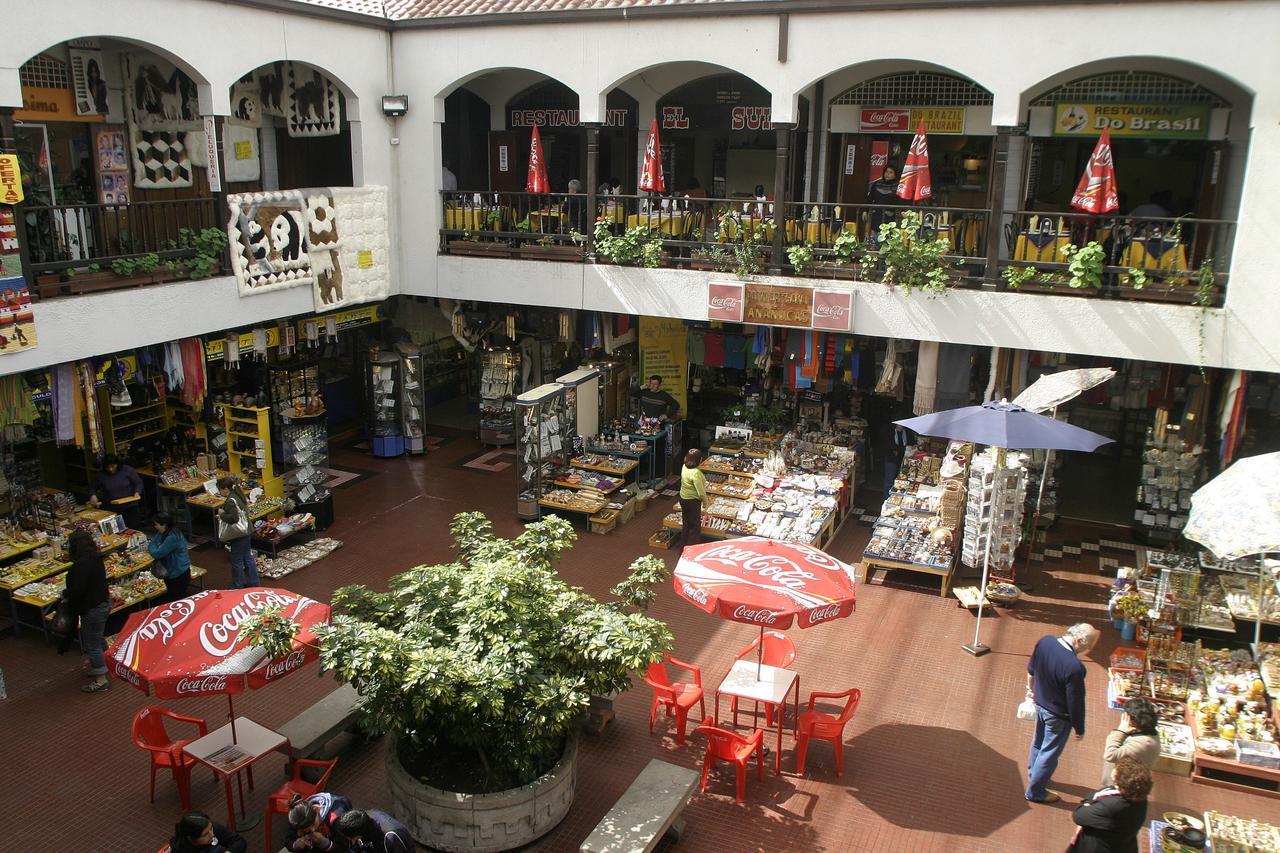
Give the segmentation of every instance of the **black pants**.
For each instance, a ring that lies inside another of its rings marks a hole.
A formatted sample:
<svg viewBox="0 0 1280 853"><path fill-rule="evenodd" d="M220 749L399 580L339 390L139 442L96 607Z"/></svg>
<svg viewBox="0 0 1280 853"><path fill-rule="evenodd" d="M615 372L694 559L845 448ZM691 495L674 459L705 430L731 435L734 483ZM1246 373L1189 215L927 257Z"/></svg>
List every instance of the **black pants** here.
<svg viewBox="0 0 1280 853"><path fill-rule="evenodd" d="M191 581L191 573L189 570L174 578L165 578L164 582L166 589L166 593L161 603L167 603L187 597L188 593L188 589Z"/></svg>
<svg viewBox="0 0 1280 853"><path fill-rule="evenodd" d="M681 547L699 544L701 537L701 502L698 498L688 499L681 498L679 502L682 513L682 524Z"/></svg>

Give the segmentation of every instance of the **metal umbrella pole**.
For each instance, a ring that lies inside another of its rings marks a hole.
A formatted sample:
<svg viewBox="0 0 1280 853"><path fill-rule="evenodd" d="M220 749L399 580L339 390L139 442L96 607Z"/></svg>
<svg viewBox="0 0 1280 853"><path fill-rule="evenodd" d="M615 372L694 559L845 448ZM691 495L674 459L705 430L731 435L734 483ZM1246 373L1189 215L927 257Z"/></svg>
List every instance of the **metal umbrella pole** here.
<svg viewBox="0 0 1280 853"><path fill-rule="evenodd" d="M1258 565L1258 578L1254 645L1254 652L1256 656L1261 639L1261 631L1263 611L1264 596L1265 558L1264 554L1258 554L1256 558Z"/></svg>
<svg viewBox="0 0 1280 853"><path fill-rule="evenodd" d="M1027 556L1024 566L1029 571L1032 561L1032 555L1037 535L1038 523L1041 513L1043 497L1047 480L1052 470L1055 451L1051 448L1046 450L1046 457L1040 479L1035 507L1033 514L1027 550ZM1018 585L1022 590L1028 592L1034 591L1034 585L1028 583ZM1056 420L1058 406L1053 406L1050 416Z"/></svg>
<svg viewBox="0 0 1280 853"><path fill-rule="evenodd" d="M985 592L989 577L989 567L995 521L995 513L998 507L998 498L1001 487L1001 475L1006 463L1006 448L997 447L996 459L992 495L992 509L986 533L986 545L984 549L983 571L977 600L978 611L973 642L961 647L975 657L989 653L991 648L979 641L984 603L986 599Z"/></svg>

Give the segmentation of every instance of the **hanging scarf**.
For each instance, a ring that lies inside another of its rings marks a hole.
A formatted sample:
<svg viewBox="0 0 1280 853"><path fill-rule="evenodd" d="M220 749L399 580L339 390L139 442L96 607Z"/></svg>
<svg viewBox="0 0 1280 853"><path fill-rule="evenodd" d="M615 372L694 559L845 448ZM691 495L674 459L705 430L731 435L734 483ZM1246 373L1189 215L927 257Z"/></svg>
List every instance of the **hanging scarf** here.
<svg viewBox="0 0 1280 853"><path fill-rule="evenodd" d="M935 401L937 392L939 343L931 341L921 341L919 346L914 398L912 411L916 416L930 414L935 411Z"/></svg>
<svg viewBox="0 0 1280 853"><path fill-rule="evenodd" d="M34 423L36 413L25 381L19 373L0 377L0 426L19 423L30 425Z"/></svg>
<svg viewBox="0 0 1280 853"><path fill-rule="evenodd" d="M180 342L181 361L185 378L181 398L183 403L198 410L202 405L207 385L205 369L204 346L201 338L187 338Z"/></svg>
<svg viewBox="0 0 1280 853"><path fill-rule="evenodd" d="M79 397L82 401L85 426L83 444L95 457L103 454L103 433L97 401L96 374L91 361L83 360L76 363L75 369L79 382Z"/></svg>

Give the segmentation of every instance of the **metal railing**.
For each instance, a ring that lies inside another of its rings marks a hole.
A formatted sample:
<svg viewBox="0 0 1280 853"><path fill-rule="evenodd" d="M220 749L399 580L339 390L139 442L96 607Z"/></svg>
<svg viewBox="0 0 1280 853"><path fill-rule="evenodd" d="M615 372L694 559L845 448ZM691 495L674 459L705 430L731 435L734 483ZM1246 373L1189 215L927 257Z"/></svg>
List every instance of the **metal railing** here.
<svg viewBox="0 0 1280 853"><path fill-rule="evenodd" d="M155 255L161 262L182 260L194 256L193 238L205 228L222 228L214 197L181 200L135 202L125 205L91 204L27 205L22 210L32 275L36 278L41 296L47 297L95 289L112 289L112 265L122 272L128 266L116 262ZM151 277L157 281L173 280L183 277L162 264L156 267ZM116 273L117 287L138 282L125 280L132 277ZM97 279L90 288L88 279Z"/></svg>
<svg viewBox="0 0 1280 853"><path fill-rule="evenodd" d="M1028 276L1023 287L1067 293L1081 281L1073 279L1069 265L1071 249L1095 245L1101 250L1101 294L1107 297L1190 303L1211 306L1222 305L1236 224L1225 220L1140 216L1099 216L1077 213L1015 211L1004 216L1000 271L1012 268Z"/></svg>

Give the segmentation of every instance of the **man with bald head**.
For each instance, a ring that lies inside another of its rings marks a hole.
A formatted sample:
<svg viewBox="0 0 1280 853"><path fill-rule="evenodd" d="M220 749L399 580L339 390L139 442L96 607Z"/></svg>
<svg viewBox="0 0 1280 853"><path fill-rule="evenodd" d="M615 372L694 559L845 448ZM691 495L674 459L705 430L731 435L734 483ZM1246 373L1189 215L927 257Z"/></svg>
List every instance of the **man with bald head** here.
<svg viewBox="0 0 1280 853"><path fill-rule="evenodd" d="M1036 709L1036 725L1028 762L1029 783L1024 796L1029 802L1052 803L1061 800L1060 795L1047 788L1072 729L1081 738L1085 730L1085 668L1079 657L1087 653L1097 643L1099 631L1086 623L1078 623L1069 627L1062 637L1047 636L1039 640L1027 665L1027 697L1033 699Z"/></svg>

